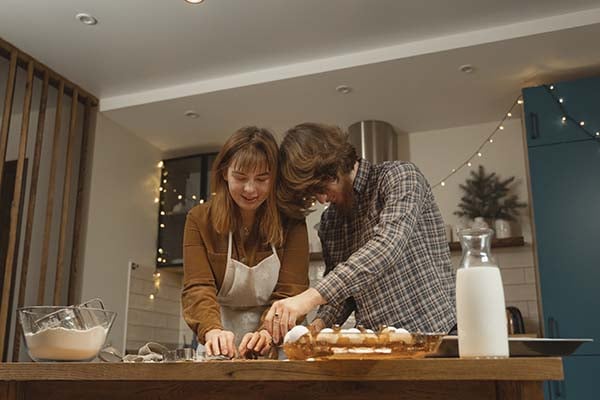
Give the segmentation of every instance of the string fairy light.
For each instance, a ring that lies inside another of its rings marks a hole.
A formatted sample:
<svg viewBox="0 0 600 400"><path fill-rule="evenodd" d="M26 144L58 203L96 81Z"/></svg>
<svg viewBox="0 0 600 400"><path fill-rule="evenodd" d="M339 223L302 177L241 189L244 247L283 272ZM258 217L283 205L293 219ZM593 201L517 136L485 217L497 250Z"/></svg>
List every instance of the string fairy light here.
<svg viewBox="0 0 600 400"><path fill-rule="evenodd" d="M432 186L433 188L446 186L446 181L460 170L466 166L471 168L474 157L482 157L482 150L485 145L489 143L494 143L493 136L500 131L505 129L504 124L505 120L512 117L512 111L515 106L524 104L522 97L518 96L515 102L511 105L510 110L506 113L504 117L492 132L470 156L456 168L453 168L449 174ZM556 94L560 90L553 84L548 85L542 85L553 99L559 108L561 113L561 124L566 125L570 122L590 137L594 139L600 144L600 130L595 131L588 129L585 120L577 120L568 113L564 105L566 101L565 98Z"/></svg>
<svg viewBox="0 0 600 400"><path fill-rule="evenodd" d="M432 186L433 189L439 186L444 187L446 186L446 181L465 167L471 167L475 158L480 158L484 155L483 149L486 145L494 143L493 137L499 132L505 130L505 126L504 125L506 120L512 118L514 108L518 105L523 104L523 101L520 94L512 104L509 110L505 113L503 118L496 126L492 132L486 137L475 151L459 165L451 170L446 176Z"/></svg>
<svg viewBox="0 0 600 400"><path fill-rule="evenodd" d="M567 125L570 121L576 127L582 131L588 136L596 141L600 145L600 130L593 133L593 129L591 130L586 127L586 122L583 120L577 120L566 110L565 105L565 98L556 94L560 90L553 84L549 85L543 85L547 92L553 99L558 107L562 115L561 120L562 124Z"/></svg>
<svg viewBox="0 0 600 400"><path fill-rule="evenodd" d="M159 271L155 270L153 274L153 290L148 296L150 300L154 300L157 296L160 289L161 278L161 274Z"/></svg>
<svg viewBox="0 0 600 400"><path fill-rule="evenodd" d="M171 179L167 179L169 173L166 163L161 160L155 165L160 171L157 188L157 197L154 197L154 203L159 205L159 229L162 233L167 225L166 217L173 214L183 214L184 212L185 205L178 205L182 202L196 204L196 203L201 204L206 201L195 194L188 196L183 193L178 193L177 188L169 187ZM169 257L168 253L164 248L157 249L156 259L157 267L167 265L169 261L168 257ZM177 206L172 211L163 209L167 200L170 196L174 196L179 201ZM156 294L152 294L149 296L153 296Z"/></svg>

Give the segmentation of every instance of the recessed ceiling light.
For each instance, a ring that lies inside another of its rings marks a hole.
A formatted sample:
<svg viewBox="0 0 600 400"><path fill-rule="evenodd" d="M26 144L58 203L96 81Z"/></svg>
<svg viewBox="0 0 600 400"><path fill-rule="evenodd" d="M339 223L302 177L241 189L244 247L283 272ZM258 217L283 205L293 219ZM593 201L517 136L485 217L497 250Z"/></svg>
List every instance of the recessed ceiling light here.
<svg viewBox="0 0 600 400"><path fill-rule="evenodd" d="M205 0L184 0L188 3L193 4L199 4L203 2Z"/></svg>
<svg viewBox="0 0 600 400"><path fill-rule="evenodd" d="M336 91L337 91L342 94L347 94L351 92L352 90L352 88L346 85L341 85L336 87Z"/></svg>
<svg viewBox="0 0 600 400"><path fill-rule="evenodd" d="M466 64L459 67L459 71L463 72L464 73L470 73L474 72L474 67L470 64Z"/></svg>
<svg viewBox="0 0 600 400"><path fill-rule="evenodd" d="M82 23L86 25L95 25L99 22L98 21L95 17L89 14L85 13L79 13L74 17Z"/></svg>
<svg viewBox="0 0 600 400"><path fill-rule="evenodd" d="M191 110L189 110L184 113L185 116L190 118L195 119L199 118L200 115L195 111Z"/></svg>

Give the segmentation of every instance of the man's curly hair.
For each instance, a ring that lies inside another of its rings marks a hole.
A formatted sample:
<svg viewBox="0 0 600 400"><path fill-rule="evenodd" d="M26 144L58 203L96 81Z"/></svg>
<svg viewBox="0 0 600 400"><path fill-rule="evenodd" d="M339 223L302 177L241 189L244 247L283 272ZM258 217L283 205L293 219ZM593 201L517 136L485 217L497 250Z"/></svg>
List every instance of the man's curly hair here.
<svg viewBox="0 0 600 400"><path fill-rule="evenodd" d="M280 146L280 177L277 193L279 203L284 214L291 218L304 218L311 210L316 194L323 193L327 183L351 172L355 163L358 159L356 150L348 141L348 134L344 132L338 127L315 123L303 123L292 128L287 131Z"/></svg>

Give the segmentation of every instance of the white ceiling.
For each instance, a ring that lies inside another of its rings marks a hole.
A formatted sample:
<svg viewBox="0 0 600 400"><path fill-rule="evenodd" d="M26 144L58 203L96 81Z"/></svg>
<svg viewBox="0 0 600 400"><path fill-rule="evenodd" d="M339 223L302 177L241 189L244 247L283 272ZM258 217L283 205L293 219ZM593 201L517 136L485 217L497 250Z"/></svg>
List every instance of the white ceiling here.
<svg viewBox="0 0 600 400"><path fill-rule="evenodd" d="M80 0L44 1L0 0L0 36L100 97L105 115L167 152L194 147L218 146L238 126L252 124L267 126L279 131L306 119L346 125L361 119L384 119L403 131L425 130L490 121L499 117L516 97L520 87L545 80L593 74L600 72L600 54L596 38L600 36L600 0L506 0L502 1L442 0L399 1L395 0L207 0L195 7L180 0L161 1L127 0ZM74 19L76 12L89 12L99 19L99 25L87 28ZM471 76L457 72L458 65L472 63L477 69ZM343 83L355 88L349 95L341 96L333 89ZM187 109L197 110L201 117L194 120L182 116Z"/></svg>

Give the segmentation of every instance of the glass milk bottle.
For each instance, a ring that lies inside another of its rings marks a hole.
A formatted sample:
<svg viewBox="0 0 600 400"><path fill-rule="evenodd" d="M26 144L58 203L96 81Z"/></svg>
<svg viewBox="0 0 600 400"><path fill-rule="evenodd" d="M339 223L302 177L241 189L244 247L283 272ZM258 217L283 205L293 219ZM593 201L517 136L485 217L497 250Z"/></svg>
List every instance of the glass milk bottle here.
<svg viewBox="0 0 600 400"><path fill-rule="evenodd" d="M503 286L499 268L497 264L490 254L490 247L493 230L485 229L464 229L459 233L462 250L462 259L457 273L456 286L457 319L459 350L460 358L503 358L509 356L507 326Z"/></svg>

